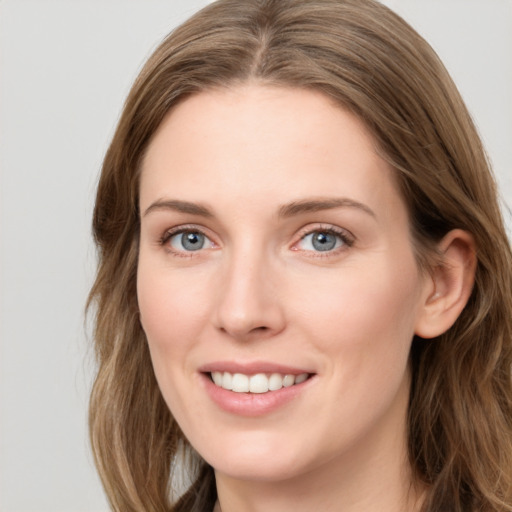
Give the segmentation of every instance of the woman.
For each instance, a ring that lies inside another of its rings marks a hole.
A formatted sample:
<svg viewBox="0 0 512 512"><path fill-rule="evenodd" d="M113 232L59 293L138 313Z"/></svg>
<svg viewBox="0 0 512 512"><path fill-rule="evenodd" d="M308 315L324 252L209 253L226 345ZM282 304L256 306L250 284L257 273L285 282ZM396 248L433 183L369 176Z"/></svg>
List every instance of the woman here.
<svg viewBox="0 0 512 512"><path fill-rule="evenodd" d="M512 511L511 256L497 200L497 193L480 140L456 88L431 48L400 18L373 0L222 0L207 7L171 34L149 59L133 87L104 162L94 214L94 235L99 248L99 269L90 299L97 306L95 340L99 367L91 398L90 429L96 461L113 510L162 511L324 510L435 511ZM181 481L183 496L171 490Z"/></svg>

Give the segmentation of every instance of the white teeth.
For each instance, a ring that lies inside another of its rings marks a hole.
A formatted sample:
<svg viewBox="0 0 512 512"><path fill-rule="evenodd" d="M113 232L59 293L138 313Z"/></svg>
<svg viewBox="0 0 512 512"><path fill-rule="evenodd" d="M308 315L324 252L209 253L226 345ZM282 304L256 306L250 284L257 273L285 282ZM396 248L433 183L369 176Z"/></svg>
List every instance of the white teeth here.
<svg viewBox="0 0 512 512"><path fill-rule="evenodd" d="M293 375L285 375L284 379L283 380L283 385L284 387L288 387L292 386L295 382L295 376Z"/></svg>
<svg viewBox="0 0 512 512"><path fill-rule="evenodd" d="M283 386L283 377L279 374L275 373L270 376L268 386L269 390L273 391L281 389Z"/></svg>
<svg viewBox="0 0 512 512"><path fill-rule="evenodd" d="M231 390L232 388L232 378L233 378L232 374L228 373L229 372L225 372L222 374L222 378L221 387L227 390Z"/></svg>
<svg viewBox="0 0 512 512"><path fill-rule="evenodd" d="M218 386L222 387L222 383L223 377L221 372L212 372L212 378L215 384Z"/></svg>
<svg viewBox="0 0 512 512"><path fill-rule="evenodd" d="M249 377L249 391L252 393L263 393L268 392L269 388L269 380L265 374L257 374Z"/></svg>
<svg viewBox="0 0 512 512"><path fill-rule="evenodd" d="M211 373L212 380L218 386L224 389L242 393L265 393L269 391L276 391L284 387L289 387L303 382L308 379L309 373L303 373L298 375L286 374L286 375L275 373L268 375L261 373L250 376L239 373L232 374L228 372L220 372L216 371Z"/></svg>
<svg viewBox="0 0 512 512"><path fill-rule="evenodd" d="M295 378L295 384L299 384L303 382L308 379L308 374L306 373L302 373L304 374L297 375Z"/></svg>
<svg viewBox="0 0 512 512"><path fill-rule="evenodd" d="M232 387L231 389L236 392L248 392L249 390L249 377L246 375L238 373L233 374L232 383Z"/></svg>

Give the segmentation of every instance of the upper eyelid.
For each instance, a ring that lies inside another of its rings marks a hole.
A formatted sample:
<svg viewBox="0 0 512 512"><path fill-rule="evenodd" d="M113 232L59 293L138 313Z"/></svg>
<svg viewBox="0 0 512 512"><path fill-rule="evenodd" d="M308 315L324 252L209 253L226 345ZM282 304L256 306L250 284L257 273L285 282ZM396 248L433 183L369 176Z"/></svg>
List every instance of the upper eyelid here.
<svg viewBox="0 0 512 512"><path fill-rule="evenodd" d="M181 224L164 230L164 235L167 234L173 235L188 231L192 232L196 231L203 234L208 237L207 232L211 231L201 225L195 224Z"/></svg>
<svg viewBox="0 0 512 512"><path fill-rule="evenodd" d="M206 237L211 240L213 238L209 230L199 225L193 224L185 224L166 229L162 234L159 239L161 243L164 243L174 236L182 233L189 232L198 232ZM213 241L213 239L212 242L217 243Z"/></svg>
<svg viewBox="0 0 512 512"><path fill-rule="evenodd" d="M311 225L305 226L299 230L299 240L303 239L307 235L317 232L330 232L342 237L355 241L356 237L347 229L334 225L321 223L317 225Z"/></svg>

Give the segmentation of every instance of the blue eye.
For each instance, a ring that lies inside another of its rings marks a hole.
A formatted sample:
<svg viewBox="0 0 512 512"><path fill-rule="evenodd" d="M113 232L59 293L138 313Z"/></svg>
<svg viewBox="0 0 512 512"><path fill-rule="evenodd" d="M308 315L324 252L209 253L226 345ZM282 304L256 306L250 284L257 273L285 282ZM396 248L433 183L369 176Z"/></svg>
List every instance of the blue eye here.
<svg viewBox="0 0 512 512"><path fill-rule="evenodd" d="M331 251L345 245L349 245L345 238L341 235L332 231L326 230L322 231L314 231L304 236L299 243L299 247L301 250L321 252L326 252Z"/></svg>
<svg viewBox="0 0 512 512"><path fill-rule="evenodd" d="M209 238L199 231L193 231L184 231L171 235L168 240L170 245L175 251L186 252L198 251L205 248L211 248L213 245Z"/></svg>

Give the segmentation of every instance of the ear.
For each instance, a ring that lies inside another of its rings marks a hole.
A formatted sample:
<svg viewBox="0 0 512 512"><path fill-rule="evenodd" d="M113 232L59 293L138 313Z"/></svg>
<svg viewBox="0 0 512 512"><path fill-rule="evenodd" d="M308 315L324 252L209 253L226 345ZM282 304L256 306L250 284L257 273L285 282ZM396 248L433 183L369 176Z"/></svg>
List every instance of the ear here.
<svg viewBox="0 0 512 512"><path fill-rule="evenodd" d="M423 338L432 338L440 335L447 331L456 321L469 299L473 287L476 267L476 255L474 239L468 232L458 229L449 232L441 241L438 246L438 251L440 259L437 265L430 273L431 281L425 285L425 296L420 306L420 310L416 323L415 334Z"/></svg>

